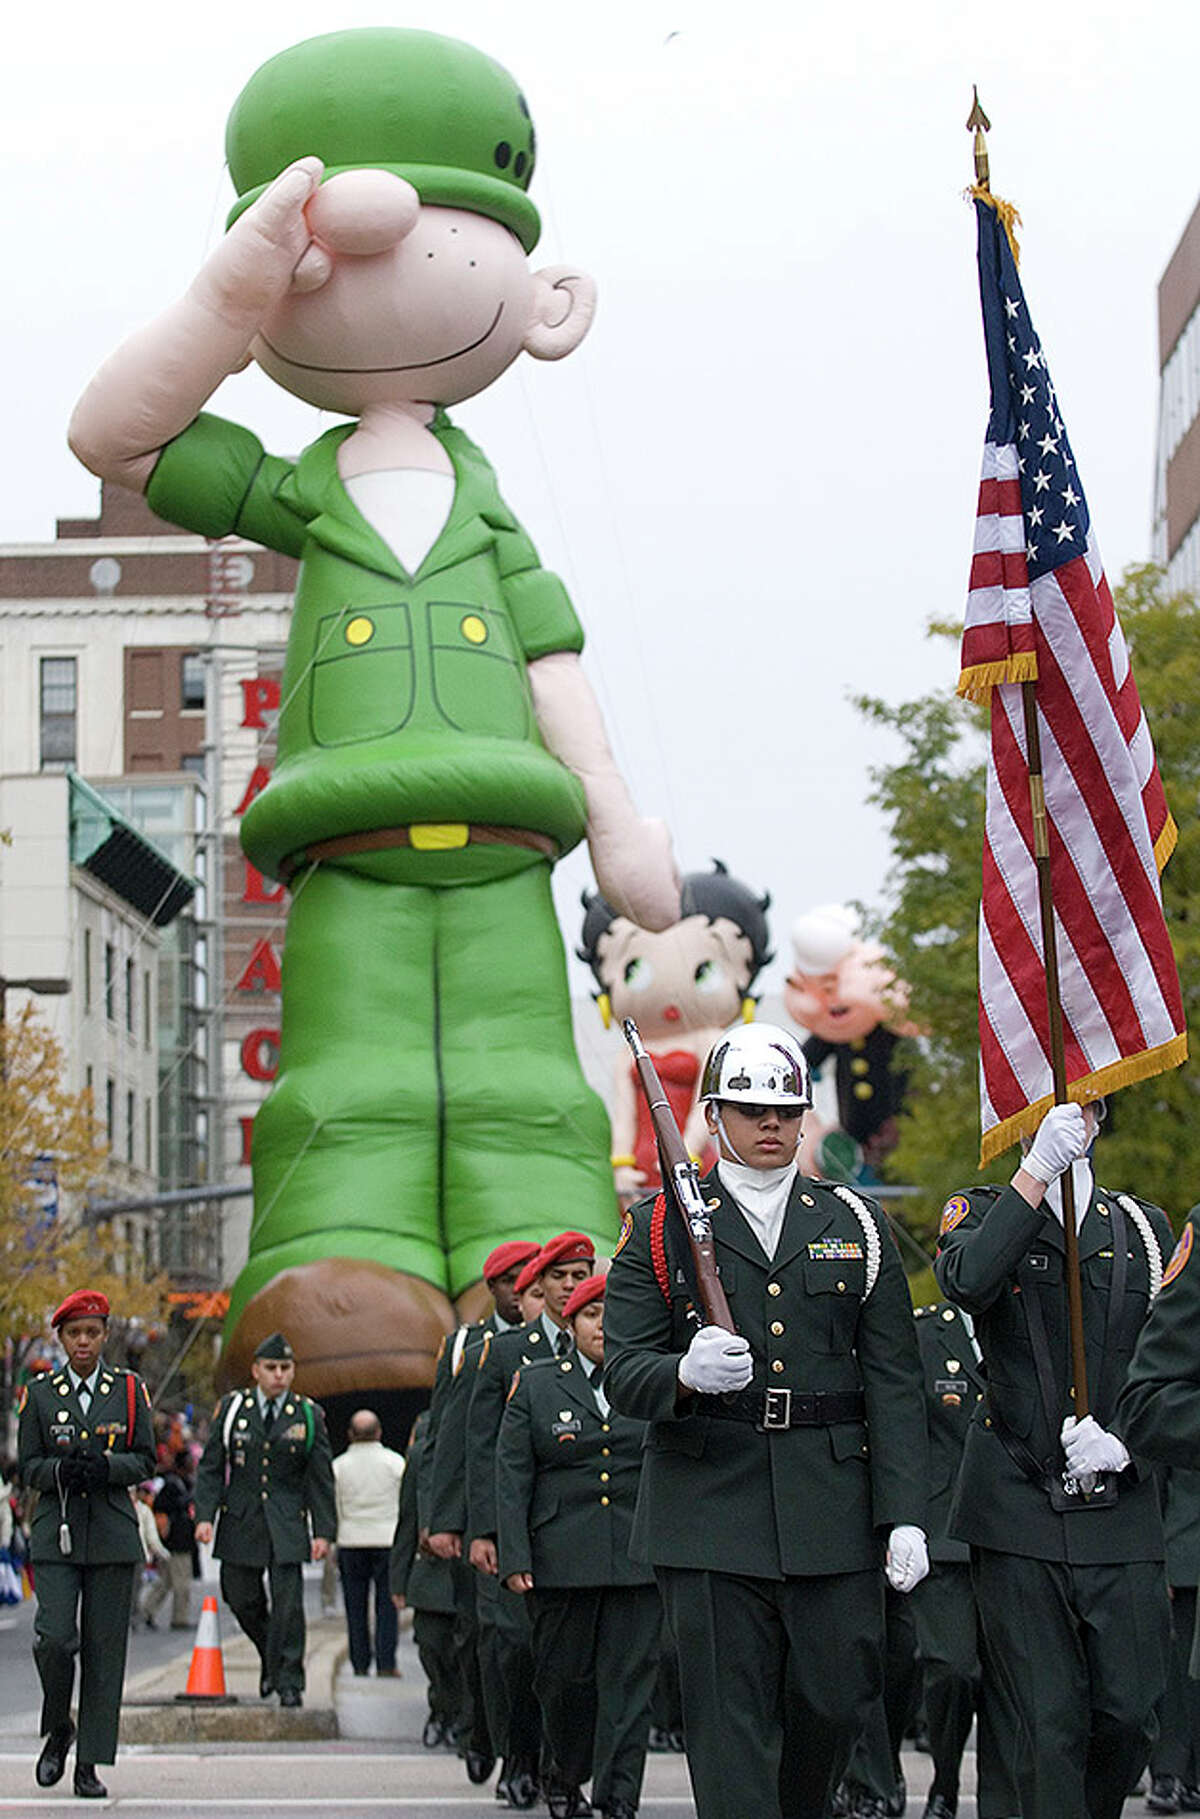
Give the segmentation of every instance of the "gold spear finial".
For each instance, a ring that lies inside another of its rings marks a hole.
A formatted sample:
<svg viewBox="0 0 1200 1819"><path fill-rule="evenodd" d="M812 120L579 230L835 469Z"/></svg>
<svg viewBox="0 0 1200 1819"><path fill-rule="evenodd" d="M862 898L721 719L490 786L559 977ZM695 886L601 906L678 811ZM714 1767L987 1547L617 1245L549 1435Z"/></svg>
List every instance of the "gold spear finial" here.
<svg viewBox="0 0 1200 1819"><path fill-rule="evenodd" d="M965 127L974 131L974 160L977 186L984 190L990 189L988 152L985 135L990 129L991 123L979 100L977 85L973 85L973 105Z"/></svg>

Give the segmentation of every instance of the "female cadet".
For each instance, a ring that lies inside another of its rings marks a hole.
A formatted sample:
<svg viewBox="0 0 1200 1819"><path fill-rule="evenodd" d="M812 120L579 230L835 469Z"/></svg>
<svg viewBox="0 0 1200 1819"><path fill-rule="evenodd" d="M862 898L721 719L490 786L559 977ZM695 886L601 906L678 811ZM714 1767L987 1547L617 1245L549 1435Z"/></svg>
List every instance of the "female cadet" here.
<svg viewBox="0 0 1200 1819"><path fill-rule="evenodd" d="M563 1308L577 1346L570 1357L546 1359L517 1373L503 1416L497 1456L499 1570L509 1588L530 1597L533 1623L534 1680L552 1763L545 1794L553 1819L570 1819L593 1810L580 1791L590 1776L594 1808L610 1819L633 1819L640 1793L657 1665L661 1616L658 1594L649 1568L630 1561L629 1548L645 1424L612 1411L602 1390L605 1276L595 1274L576 1288Z"/></svg>

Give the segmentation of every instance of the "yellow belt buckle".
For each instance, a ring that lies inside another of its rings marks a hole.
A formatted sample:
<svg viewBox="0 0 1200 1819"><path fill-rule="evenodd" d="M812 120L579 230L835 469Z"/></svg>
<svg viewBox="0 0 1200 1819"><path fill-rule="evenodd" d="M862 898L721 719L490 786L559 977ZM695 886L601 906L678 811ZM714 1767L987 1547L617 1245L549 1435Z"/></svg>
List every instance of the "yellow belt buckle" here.
<svg viewBox="0 0 1200 1819"><path fill-rule="evenodd" d="M469 843L469 824L457 823L439 823L435 824L415 824L409 827L410 844L415 850L428 851L449 850L464 847Z"/></svg>

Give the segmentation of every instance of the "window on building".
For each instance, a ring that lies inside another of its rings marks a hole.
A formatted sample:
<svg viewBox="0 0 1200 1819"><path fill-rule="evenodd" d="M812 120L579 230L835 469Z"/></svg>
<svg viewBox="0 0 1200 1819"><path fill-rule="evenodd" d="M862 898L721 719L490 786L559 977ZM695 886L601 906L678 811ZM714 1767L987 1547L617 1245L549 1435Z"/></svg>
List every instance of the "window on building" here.
<svg viewBox="0 0 1200 1819"><path fill-rule="evenodd" d="M152 1045L152 1010L151 977L149 970L143 970L143 1039L144 1045L148 1050Z"/></svg>
<svg viewBox="0 0 1200 1819"><path fill-rule="evenodd" d="M63 770L76 764L77 664L75 657L46 657L40 661L40 762L42 770Z"/></svg>
<svg viewBox="0 0 1200 1819"><path fill-rule="evenodd" d="M203 655L193 652L183 654L181 665L181 707L185 710L203 710L205 706L206 688L206 668Z"/></svg>
<svg viewBox="0 0 1200 1819"><path fill-rule="evenodd" d="M144 1166L147 1172L153 1172L153 1126L152 1101L148 1096L144 1101Z"/></svg>
<svg viewBox="0 0 1200 1819"><path fill-rule="evenodd" d="M116 1021L116 953L114 945L110 942L105 942L105 977L104 981L105 997L105 1013L108 1021Z"/></svg>
<svg viewBox="0 0 1200 1819"><path fill-rule="evenodd" d="M113 1079L109 1076L106 1080L105 1114L106 1120L106 1139L111 1148L114 1136L116 1108L116 1087Z"/></svg>
<svg viewBox="0 0 1200 1819"><path fill-rule="evenodd" d="M132 1166L135 1159L135 1097L133 1091L126 1091L126 1160Z"/></svg>
<svg viewBox="0 0 1200 1819"><path fill-rule="evenodd" d="M83 1006L85 1014L90 1013L92 1006L92 943L91 930L84 928L82 935L82 961L81 965L83 989Z"/></svg>
<svg viewBox="0 0 1200 1819"><path fill-rule="evenodd" d="M95 1114L94 1095L94 1068L89 1064L85 1070L85 1084L89 1100L88 1111L88 1117L89 1125L93 1122Z"/></svg>
<svg viewBox="0 0 1200 1819"><path fill-rule="evenodd" d="M154 1252L154 1235L152 1225L147 1221L143 1228L142 1239L143 1254L142 1258L143 1274L150 1277L154 1272L155 1265Z"/></svg>
<svg viewBox="0 0 1200 1819"><path fill-rule="evenodd" d="M125 996L126 1028L132 1034L136 1028L135 1015L136 968L133 959L127 959L125 966Z"/></svg>

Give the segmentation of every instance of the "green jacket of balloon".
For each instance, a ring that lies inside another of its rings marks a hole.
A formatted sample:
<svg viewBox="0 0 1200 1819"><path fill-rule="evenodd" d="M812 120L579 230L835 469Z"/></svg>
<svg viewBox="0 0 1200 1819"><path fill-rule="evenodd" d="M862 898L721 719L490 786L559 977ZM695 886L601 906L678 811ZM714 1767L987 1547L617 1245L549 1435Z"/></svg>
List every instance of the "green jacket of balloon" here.
<svg viewBox="0 0 1200 1819"><path fill-rule="evenodd" d="M211 537L237 533L301 560L283 683L275 774L244 817L243 844L255 866L290 885L279 1077L255 1124L251 1255L232 1292L225 1361L235 1375L266 1330L288 1330L310 1392L423 1382L451 1309L496 1241L571 1224L606 1241L614 1223L606 1118L574 1055L563 952L549 892L550 865L584 835L607 901L646 927L664 927L678 915L678 888L665 829L638 816L612 758L597 704L577 661L583 635L561 582L541 568L480 450L448 420L444 408L486 389L522 352L557 360L578 346L594 313L594 284L573 266L529 269L540 222L527 192L536 150L529 108L509 73L472 47L432 34L383 27L332 34L291 47L257 70L232 108L225 146L238 197L226 236L177 303L120 347L88 386L71 422L71 446L93 472L142 491L163 518ZM252 360L301 399L349 419L292 461L267 455L251 432L202 410L223 379Z"/></svg>

